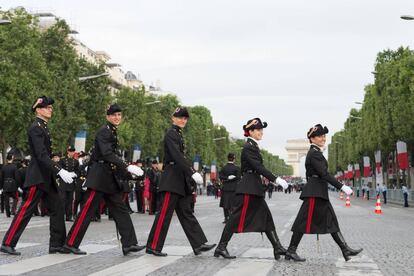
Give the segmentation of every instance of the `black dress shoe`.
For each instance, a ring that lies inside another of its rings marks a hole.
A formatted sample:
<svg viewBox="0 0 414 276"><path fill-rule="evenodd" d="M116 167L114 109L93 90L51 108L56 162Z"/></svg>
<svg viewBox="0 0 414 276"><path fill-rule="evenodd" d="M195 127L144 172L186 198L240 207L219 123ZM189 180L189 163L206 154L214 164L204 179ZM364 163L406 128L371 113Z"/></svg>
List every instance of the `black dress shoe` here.
<svg viewBox="0 0 414 276"><path fill-rule="evenodd" d="M123 247L122 250L124 256L125 256L131 252L138 252L144 249L147 246L132 245L128 247Z"/></svg>
<svg viewBox="0 0 414 276"><path fill-rule="evenodd" d="M148 248L146 248L146 253L149 254L150 254L161 257L166 257L167 255L167 253L164 253L160 251L155 250Z"/></svg>
<svg viewBox="0 0 414 276"><path fill-rule="evenodd" d="M88 253L84 251L83 251L78 248L67 246L69 245L64 245L63 248L65 251L65 252L70 253L77 255L85 255Z"/></svg>
<svg viewBox="0 0 414 276"><path fill-rule="evenodd" d="M212 249L217 245L215 244L210 244L212 245L206 244L202 244L200 247L196 248L193 250L195 255L198 255L202 253L203 252L204 252L208 251Z"/></svg>
<svg viewBox="0 0 414 276"><path fill-rule="evenodd" d="M16 248L12 247L3 245L0 247L0 251L4 253L6 253L12 255L20 255L22 254L14 249Z"/></svg>
<svg viewBox="0 0 414 276"><path fill-rule="evenodd" d="M54 254L59 253L63 254L67 254L71 253L69 251L62 247L54 247L50 246L49 249L49 254Z"/></svg>

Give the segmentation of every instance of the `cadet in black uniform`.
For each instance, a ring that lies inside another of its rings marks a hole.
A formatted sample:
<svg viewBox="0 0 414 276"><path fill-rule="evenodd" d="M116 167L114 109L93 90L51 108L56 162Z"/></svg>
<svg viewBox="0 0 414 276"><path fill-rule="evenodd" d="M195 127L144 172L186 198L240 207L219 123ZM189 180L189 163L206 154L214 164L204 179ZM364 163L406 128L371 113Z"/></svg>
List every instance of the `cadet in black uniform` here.
<svg viewBox="0 0 414 276"><path fill-rule="evenodd" d="M162 251L174 210L193 249L195 255L199 255L203 251L211 250L216 245L210 245L206 244L207 240L200 225L191 210L192 192L193 181L199 185L204 181L201 175L193 170L190 162L185 158L184 151L184 140L182 136L182 129L186 126L189 116L187 109L178 107L174 112L172 116L173 126L167 130L164 139L164 169L159 187L159 191L162 199L162 204L160 212L156 216L148 239L146 252L158 256L168 256Z"/></svg>
<svg viewBox="0 0 414 276"><path fill-rule="evenodd" d="M17 165L13 163L13 154L8 154L6 158L6 164L2 167L1 171L0 186L0 190L3 190L4 201L6 213L6 216L10 218L11 214L15 215L18 197L17 194L18 187L16 179ZM13 203L10 209L10 198L12 199Z"/></svg>
<svg viewBox="0 0 414 276"><path fill-rule="evenodd" d="M137 213L145 213L145 207L143 194L144 188L144 183L145 175L140 175L142 176L136 177L134 179L135 184L134 191L136 196L137 204ZM142 168L143 164L143 162L140 158L136 161L136 165L141 168Z"/></svg>
<svg viewBox="0 0 414 276"><path fill-rule="evenodd" d="M236 188L236 202L233 212L225 226L219 244L214 253L214 257L235 258L229 254L226 247L231 238L233 233L256 232L264 232L272 244L274 249L274 258L277 260L286 253L286 249L282 246L278 238L272 216L265 200L265 186L263 186L261 176L265 177L271 182L275 182L286 189L288 185L286 181L276 176L264 167L262 158L258 144L258 141L262 139L263 133L263 128L267 128L267 123L261 121L258 117L250 120L243 126L244 134L248 138L242 150L241 157L241 163L242 177Z"/></svg>
<svg viewBox="0 0 414 276"><path fill-rule="evenodd" d="M74 198L73 209L73 214L75 218L75 220L78 215L78 211L83 205L85 200L84 199L84 194L86 194L86 187L83 187L83 184L85 184L87 174L87 170L90 158L88 154L81 152L79 156L79 174L77 180L74 184L75 188Z"/></svg>
<svg viewBox="0 0 414 276"><path fill-rule="evenodd" d="M337 219L328 195L328 183L343 191L348 195L352 194L352 189L347 186L342 184L328 173L328 164L323 154L323 148L325 144L328 131L327 127L317 124L308 131L307 136L311 144L310 148L307 154L305 163L306 171L307 183L303 188L300 198L303 202L292 228L293 233L288 250L285 257L288 260L292 259L295 261L305 261L305 259L297 255L296 250L299 244L303 234L325 234L330 233L335 241L341 249L345 260L348 261L350 257L360 253L362 249L355 250L350 248L346 243L340 231Z"/></svg>
<svg viewBox="0 0 414 276"><path fill-rule="evenodd" d="M21 167L17 170L16 175L16 182L18 187L21 188L22 192L22 198L25 198L27 193L27 189L22 187L24 186L24 185L27 168L29 161L29 160L25 158L21 162Z"/></svg>
<svg viewBox="0 0 414 276"><path fill-rule="evenodd" d="M66 221L73 221L73 209L74 203L73 199L77 177L76 177L73 184L69 184L61 180L59 186L60 194L64 207L66 217ZM75 148L73 146L69 146L67 150L67 157L60 160L59 164L63 168L70 172L74 172L78 176L80 175L79 164L78 160L74 159Z"/></svg>
<svg viewBox="0 0 414 276"><path fill-rule="evenodd" d="M47 124L52 115L52 110L53 99L42 96L36 100L32 106L32 111L36 113L36 118L28 130L28 137L29 147L31 151L31 160L27 169L24 187L29 188L28 194L14 218L9 229L4 237L1 248L2 252L14 255L21 255L14 249L20 237L31 218L41 198L45 199L48 204L50 219L50 236L49 253L64 252L62 247L64 243L66 236L63 208L58 193L55 177L57 175L70 184L76 175L63 169L57 164L51 160L51 146L50 135Z"/></svg>
<svg viewBox="0 0 414 276"><path fill-rule="evenodd" d="M219 173L219 177L223 185L220 203L220 207L222 207L224 212L224 220L223 224L227 222L232 211L233 206L235 202L235 192L238 181L240 180L241 174L240 168L234 164L235 160L235 153L229 153L227 159L228 157L228 163L221 169Z"/></svg>
<svg viewBox="0 0 414 276"><path fill-rule="evenodd" d="M149 189L150 194L149 211L149 215L153 215L156 211L157 204L158 184L159 177L158 164L157 160L153 160L151 164L151 168L147 170L147 176L150 182L150 191Z"/></svg>
<svg viewBox="0 0 414 276"><path fill-rule="evenodd" d="M137 175L142 175L143 171L135 165L127 165L118 155L118 149L117 128L120 124L122 120L121 108L116 104L111 104L107 110L107 123L97 131L91 158L91 163L89 167L85 185L88 189L87 194L87 199L81 210L79 215L72 226L67 237L64 248L74 254L86 254L86 252L80 250L79 246L86 232L92 217L93 219L103 197L115 222L121 236L122 250L124 255L142 250L146 246L138 246L133 224L127 208L122 200L121 185L116 176L121 173L131 173Z"/></svg>

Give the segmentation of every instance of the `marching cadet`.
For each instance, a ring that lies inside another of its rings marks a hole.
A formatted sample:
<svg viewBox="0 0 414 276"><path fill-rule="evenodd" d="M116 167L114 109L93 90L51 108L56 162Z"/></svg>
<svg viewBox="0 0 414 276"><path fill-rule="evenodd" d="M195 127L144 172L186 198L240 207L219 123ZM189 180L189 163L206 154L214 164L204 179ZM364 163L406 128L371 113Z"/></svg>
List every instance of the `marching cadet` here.
<svg viewBox="0 0 414 276"><path fill-rule="evenodd" d="M68 184L62 181L59 186L60 195L63 203L66 217L66 221L73 221L72 214L73 216L73 199L77 178L76 176L74 184ZM67 148L67 156L59 161L60 166L70 172L74 172L78 176L80 175L79 168L79 164L78 160L74 159L75 149L72 145Z"/></svg>
<svg viewBox="0 0 414 276"><path fill-rule="evenodd" d="M250 120L243 127L245 137L248 137L241 154L241 163L242 177L236 188L236 202L232 213L224 228L220 241L214 253L215 258L221 256L227 259L235 258L235 256L231 256L227 250L227 245L234 233L257 232L265 232L273 247L274 259L279 260L281 255L285 255L286 251L281 244L278 238L272 215L265 200L265 192L261 177L262 175L271 182L275 182L280 185L285 189L288 187L286 181L281 178L276 176L264 167L263 162L258 143L262 139L263 133L263 129L267 127L267 123L261 121L258 117Z"/></svg>
<svg viewBox="0 0 414 276"><path fill-rule="evenodd" d="M158 164L157 160L153 160L151 164L151 168L147 170L147 176L149 180L150 184L149 191L150 192L149 199L149 215L153 215L156 211L157 203L158 185L159 173L158 168Z"/></svg>
<svg viewBox="0 0 414 276"><path fill-rule="evenodd" d="M74 186L75 186L74 200L73 207L73 216L76 218L78 215L78 210L83 206L84 202L84 195L87 189L87 188L83 187L84 182L85 184L87 174L87 170L89 162L89 155L83 152L80 152L78 162L79 160L79 174Z"/></svg>
<svg viewBox="0 0 414 276"><path fill-rule="evenodd" d="M191 210L192 192L192 187L194 183L201 184L203 181L201 174L193 170L190 162L186 158L184 154L185 150L184 141L182 134L182 130L186 126L189 116L187 109L178 107L172 115L172 125L166 132L164 139L164 168L159 187L159 193L161 194L162 202L161 212L156 215L147 243L146 253L158 256L167 256L162 250L168 231L169 226L174 212L175 211L182 227L193 249L195 255L199 255L204 251L210 251L215 245L206 244L207 240L200 225Z"/></svg>
<svg viewBox="0 0 414 276"><path fill-rule="evenodd" d="M2 189L3 191L5 208L7 217L10 217L11 215L15 215L18 197L17 195L18 187L16 179L17 165L13 163L14 159L12 154L9 153L6 158L6 164L2 167L1 171L0 186L0 190ZM10 197L13 201L12 208L10 208Z"/></svg>
<svg viewBox="0 0 414 276"><path fill-rule="evenodd" d="M67 171L51 160L51 144L50 135L47 124L52 115L53 110L52 106L54 100L45 96L37 98L32 107L32 111L36 113L36 118L28 130L28 141L31 154L31 160L27 169L24 187L28 188L28 193L12 222L2 241L1 251L13 255L21 255L14 249L20 237L31 218L41 198L45 199L48 203L50 218L50 236L49 253L64 253L63 246L66 236L63 207L59 198L55 177L57 175L64 181L72 184L75 174Z"/></svg>
<svg viewBox="0 0 414 276"><path fill-rule="evenodd" d="M143 194L144 190L144 183L145 175L140 175L142 176L136 177L134 179L135 184L134 191L136 196L137 204L137 213L145 213L145 207ZM143 167L143 162L140 158L136 161L136 165L141 168Z"/></svg>
<svg viewBox="0 0 414 276"><path fill-rule="evenodd" d="M305 160L307 183L303 188L300 198L303 202L292 228L292 236L288 250L285 257L285 260L306 261L295 252L303 235L304 234L325 234L330 233L333 238L340 248L346 261L350 260L350 256L354 256L360 253L362 249L354 250L347 245L340 231L337 219L328 195L328 183L332 185L339 190L341 190L348 195L352 194L352 188L342 184L328 173L328 164L323 154L328 128L318 124L308 130L307 137L311 144Z"/></svg>
<svg viewBox="0 0 414 276"><path fill-rule="evenodd" d="M235 197L235 192L237 184L241 177L241 172L239 167L234 164L235 160L235 153L229 153L227 159L228 157L228 163L221 169L219 173L219 177L223 185L220 203L220 207L222 207L224 212L224 222L225 224L228 220L233 208Z"/></svg>
<svg viewBox="0 0 414 276"><path fill-rule="evenodd" d="M70 230L66 239L64 248L69 252L74 254L83 255L87 253L80 250L79 246L87 230L91 220L95 215L96 211L99 207L101 199L104 199L115 222L117 229L121 235L122 251L124 255L142 250L146 246L138 246L133 224L127 208L122 200L122 195L121 191L122 187L117 178L120 173L131 173L139 176L144 172L138 167L134 165L127 165L118 155L118 147L117 128L120 124L122 120L122 111L119 105L113 104L108 107L106 114L107 123L97 131L91 158L91 163L88 169L88 174L85 185L88 188L86 197L86 201Z"/></svg>

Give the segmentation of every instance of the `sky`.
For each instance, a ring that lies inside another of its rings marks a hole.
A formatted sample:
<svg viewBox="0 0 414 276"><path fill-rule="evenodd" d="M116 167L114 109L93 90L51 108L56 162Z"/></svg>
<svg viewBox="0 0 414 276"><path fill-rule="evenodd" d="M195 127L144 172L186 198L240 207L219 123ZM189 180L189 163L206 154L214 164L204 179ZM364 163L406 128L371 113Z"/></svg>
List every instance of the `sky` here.
<svg viewBox="0 0 414 276"><path fill-rule="evenodd" d="M113 62L121 63L124 71L132 71L148 84L160 81L162 89L176 94L185 106L203 105L211 110L214 122L225 126L234 138L243 138L242 125L252 118L259 117L268 124L261 146L286 159L285 145L288 139L306 138L306 131L317 122L329 127L331 133L341 130L351 108L360 108L355 102L363 100L365 85L373 82L374 65L377 53L385 49L396 49L401 46L411 46L414 41L414 21L400 20L401 15L409 14L414 15L414 0L341 0L291 0L287 1L261 0L250 1L240 0L163 0L73 1L51 0L13 1L1 0L0 5L3 10L21 5L31 11L47 11L67 20L70 25L80 33L75 36L93 50L103 50L111 56Z"/></svg>

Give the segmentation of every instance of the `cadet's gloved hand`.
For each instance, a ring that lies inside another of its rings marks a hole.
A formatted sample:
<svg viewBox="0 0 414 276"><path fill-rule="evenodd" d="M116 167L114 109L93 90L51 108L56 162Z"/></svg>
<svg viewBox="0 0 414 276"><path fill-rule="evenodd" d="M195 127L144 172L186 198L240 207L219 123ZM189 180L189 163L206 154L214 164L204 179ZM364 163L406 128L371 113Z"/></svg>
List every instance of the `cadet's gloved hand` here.
<svg viewBox="0 0 414 276"><path fill-rule="evenodd" d="M2 194L3 190L1 188L0 191L0 196Z"/></svg>
<svg viewBox="0 0 414 276"><path fill-rule="evenodd" d="M284 190L288 188L288 183L283 179L279 177L277 177L276 182L275 180L276 184L281 185Z"/></svg>
<svg viewBox="0 0 414 276"><path fill-rule="evenodd" d="M341 188L342 191L346 193L344 194L351 195L353 192L353 190L349 187L345 185L344 184Z"/></svg>
<svg viewBox="0 0 414 276"><path fill-rule="evenodd" d="M135 175L138 176L142 176L144 173L144 171L139 167L135 165L128 165L127 169L130 173Z"/></svg>
<svg viewBox="0 0 414 276"><path fill-rule="evenodd" d="M237 177L234 175L229 175L228 178L228 180L232 180L233 179Z"/></svg>
<svg viewBox="0 0 414 276"><path fill-rule="evenodd" d="M85 184L85 182L82 186L82 190L85 191L87 190L87 188Z"/></svg>
<svg viewBox="0 0 414 276"><path fill-rule="evenodd" d="M77 175L73 172L70 172L64 169L61 169L58 173L58 174L64 182L71 184L73 181L73 177L74 179Z"/></svg>
<svg viewBox="0 0 414 276"><path fill-rule="evenodd" d="M21 195L23 192L23 191L19 186L18 191Z"/></svg>
<svg viewBox="0 0 414 276"><path fill-rule="evenodd" d="M192 177L194 181L198 184L202 184L203 182L203 178L200 173L197 172L193 174Z"/></svg>

